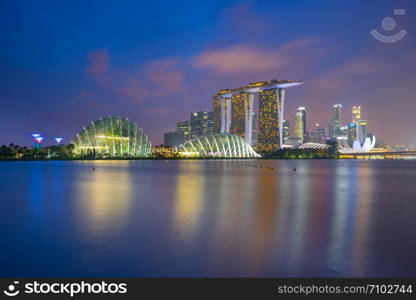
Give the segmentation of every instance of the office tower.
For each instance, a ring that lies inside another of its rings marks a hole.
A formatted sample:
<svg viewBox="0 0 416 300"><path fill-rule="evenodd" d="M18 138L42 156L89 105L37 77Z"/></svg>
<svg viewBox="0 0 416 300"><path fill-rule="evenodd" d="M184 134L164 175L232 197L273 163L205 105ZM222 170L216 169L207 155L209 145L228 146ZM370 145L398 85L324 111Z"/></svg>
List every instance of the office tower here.
<svg viewBox="0 0 416 300"><path fill-rule="evenodd" d="M302 144L306 141L307 133L306 128L307 130L306 123L306 111L305 107L299 107L296 113L295 112L294 123L294 133L295 137L299 139Z"/></svg>
<svg viewBox="0 0 416 300"><path fill-rule="evenodd" d="M331 119L329 127L329 136L333 138L335 138L341 135L342 119L342 106L341 104L337 104L333 106L333 116Z"/></svg>
<svg viewBox="0 0 416 300"><path fill-rule="evenodd" d="M259 92L259 125L258 148L261 151L275 151L280 149L279 138L279 130L278 107L278 102L276 98L276 93L275 89L270 89L268 90L264 90Z"/></svg>
<svg viewBox="0 0 416 300"><path fill-rule="evenodd" d="M211 112L203 111L198 111L200 112L195 112L191 114L190 127L190 138L194 138L200 136L208 134L211 134L213 131L213 126L214 122L213 121L214 114L211 110Z"/></svg>
<svg viewBox="0 0 416 300"><path fill-rule="evenodd" d="M348 124L348 143L351 147L353 144L354 140L358 139L357 138L357 123L352 122Z"/></svg>
<svg viewBox="0 0 416 300"><path fill-rule="evenodd" d="M290 137L290 124L288 120L283 120L283 136L284 144L287 144L287 142Z"/></svg>
<svg viewBox="0 0 416 300"><path fill-rule="evenodd" d="M362 144L363 144L367 136L367 130L368 124L367 120L361 119L362 117L361 110L361 106L354 106L352 109L352 121L349 125L348 130L348 143L352 146L355 140L357 140Z"/></svg>
<svg viewBox="0 0 416 300"><path fill-rule="evenodd" d="M170 147L174 147L178 148L178 147L186 142L184 135L177 132L170 132L164 134L164 146Z"/></svg>
<svg viewBox="0 0 416 300"><path fill-rule="evenodd" d="M176 132L181 135L182 135L185 141L188 141L190 138L190 132L191 130L190 125L190 121L188 120L184 121L178 121L176 124Z"/></svg>
<svg viewBox="0 0 416 300"><path fill-rule="evenodd" d="M357 121L361 119L361 106L354 106L352 109L352 113L353 117L352 122L354 123L359 122Z"/></svg>
<svg viewBox="0 0 416 300"><path fill-rule="evenodd" d="M323 144L327 141L325 141L326 136L325 135L325 131L323 127L322 128L318 122L316 125L315 123L315 131L311 133L311 141L315 143L318 143Z"/></svg>
<svg viewBox="0 0 416 300"><path fill-rule="evenodd" d="M357 139L360 140L360 141L362 144L367 136L367 130L368 124L367 120L366 120L361 119L357 122L359 126L357 128L360 130L357 133Z"/></svg>

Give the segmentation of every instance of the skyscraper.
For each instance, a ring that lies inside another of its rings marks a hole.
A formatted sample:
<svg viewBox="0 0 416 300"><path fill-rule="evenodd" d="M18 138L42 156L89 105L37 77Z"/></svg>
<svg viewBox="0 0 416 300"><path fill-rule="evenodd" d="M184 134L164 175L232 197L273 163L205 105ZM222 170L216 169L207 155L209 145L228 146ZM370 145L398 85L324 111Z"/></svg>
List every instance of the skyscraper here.
<svg viewBox="0 0 416 300"><path fill-rule="evenodd" d="M190 121L188 120L184 121L178 121L176 124L176 132L182 136L183 136L184 141L188 141L190 138L190 129L191 131L190 125Z"/></svg>
<svg viewBox="0 0 416 300"><path fill-rule="evenodd" d="M367 136L367 130L368 124L367 120L361 119L362 116L361 111L361 106L353 106L352 111L352 121L349 125L348 130L348 143L349 143L351 147L356 139L357 140L362 144Z"/></svg>
<svg viewBox="0 0 416 300"><path fill-rule="evenodd" d="M357 138L357 123L352 122L348 124L348 143L351 147L353 144L354 140L358 139Z"/></svg>
<svg viewBox="0 0 416 300"><path fill-rule="evenodd" d="M342 118L342 106L341 104L337 104L333 106L333 116L331 119L329 127L329 136L333 138L335 138L339 136L341 136Z"/></svg>
<svg viewBox="0 0 416 300"><path fill-rule="evenodd" d="M352 121L354 123L359 122L357 121L361 119L361 106L353 106L352 111L353 118Z"/></svg>
<svg viewBox="0 0 416 300"><path fill-rule="evenodd" d="M290 137L290 124L288 120L283 120L283 136L284 144L286 145L288 140Z"/></svg>
<svg viewBox="0 0 416 300"><path fill-rule="evenodd" d="M311 141L315 143L325 144L325 130L323 127L322 128L318 122L316 125L315 123L315 130L311 135Z"/></svg>
<svg viewBox="0 0 416 300"><path fill-rule="evenodd" d="M224 130L224 128L222 128L222 113L223 115L222 108L222 99L219 97L215 95L212 96L213 117L214 124L213 127L213 133L222 133Z"/></svg>
<svg viewBox="0 0 416 300"><path fill-rule="evenodd" d="M214 114L211 110L210 112L204 111L198 111L200 112L195 112L191 114L190 127L190 138L194 138L200 136L208 134L210 134L213 132L213 128L214 120L213 122Z"/></svg>
<svg viewBox="0 0 416 300"><path fill-rule="evenodd" d="M294 134L296 138L300 139L301 143L305 143L307 135L306 116L306 111L305 107L298 107L298 109L296 113L295 112L294 123Z"/></svg>
<svg viewBox="0 0 416 300"><path fill-rule="evenodd" d="M232 121L231 124L230 133L238 135L242 137L251 145L252 143L252 124L253 104L253 97L248 93L244 92L239 94L233 95L231 99L231 117Z"/></svg>
<svg viewBox="0 0 416 300"><path fill-rule="evenodd" d="M280 149L279 138L279 127L278 112L277 108L278 106L278 102L276 98L276 93L275 89L267 89L259 92L259 124L258 147L259 151L275 151Z"/></svg>
<svg viewBox="0 0 416 300"><path fill-rule="evenodd" d="M361 143L363 143L368 134L367 130L368 124L367 120L360 119L359 121L358 119L359 128L358 126L359 130L358 134L358 139L359 139Z"/></svg>

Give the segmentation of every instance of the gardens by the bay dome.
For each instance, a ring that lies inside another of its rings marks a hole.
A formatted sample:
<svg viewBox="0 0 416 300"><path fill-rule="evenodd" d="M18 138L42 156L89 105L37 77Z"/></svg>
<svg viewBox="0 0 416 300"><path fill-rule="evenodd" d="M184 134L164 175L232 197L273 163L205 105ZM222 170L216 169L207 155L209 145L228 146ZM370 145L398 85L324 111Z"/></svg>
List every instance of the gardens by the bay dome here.
<svg viewBox="0 0 416 300"><path fill-rule="evenodd" d="M137 125L126 118L108 116L108 117L91 122L88 126L84 127L82 131L78 133L73 143L75 147L74 152L79 155L90 155L106 157L148 157L151 153L151 144L148 138Z"/></svg>
<svg viewBox="0 0 416 300"><path fill-rule="evenodd" d="M180 147L179 152L182 156L199 157L207 157L230 158L249 158L260 157L244 139L237 135L224 133L219 133L217 134L212 134L200 136L190 140Z"/></svg>

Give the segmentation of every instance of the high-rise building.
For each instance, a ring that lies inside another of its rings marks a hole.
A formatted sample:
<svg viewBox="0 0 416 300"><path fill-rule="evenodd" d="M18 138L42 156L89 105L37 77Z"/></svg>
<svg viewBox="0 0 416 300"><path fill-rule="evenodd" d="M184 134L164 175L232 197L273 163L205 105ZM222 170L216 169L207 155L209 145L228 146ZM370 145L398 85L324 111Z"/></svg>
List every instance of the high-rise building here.
<svg viewBox="0 0 416 300"><path fill-rule="evenodd" d="M294 134L296 138L300 139L300 142L303 143L306 141L307 134L306 117L306 111L305 107L299 107L296 113L295 112L294 123Z"/></svg>
<svg viewBox="0 0 416 300"><path fill-rule="evenodd" d="M311 133L311 142L316 143L324 144L326 141L325 142L326 137L325 134L325 130L323 127L322 128L318 122L316 125L315 123L315 131Z"/></svg>
<svg viewBox="0 0 416 300"><path fill-rule="evenodd" d="M200 112L195 112L191 114L190 127L190 138L194 138L200 136L209 134L213 133L213 128L214 120L213 122L214 114L211 110L210 112L204 111L198 111Z"/></svg>
<svg viewBox="0 0 416 300"><path fill-rule="evenodd" d="M360 125L358 127L359 131L357 133L357 138L361 141L359 142L363 143L368 134L367 131L368 124L367 120L360 119L357 123Z"/></svg>
<svg viewBox="0 0 416 300"><path fill-rule="evenodd" d="M222 115L223 111L222 104L223 106L223 102L221 98L214 96L213 97L213 103L212 101L213 107L213 123L214 121L213 128L213 133L220 133L225 131L225 129L223 128L221 128L223 123L222 120L223 116Z"/></svg>
<svg viewBox="0 0 416 300"><path fill-rule="evenodd" d="M357 138L357 123L353 122L352 122L348 124L348 143L351 147L353 144L354 140L358 139Z"/></svg>
<svg viewBox="0 0 416 300"><path fill-rule="evenodd" d="M290 137L290 124L288 120L283 120L283 136L284 144L286 145L288 140Z"/></svg>
<svg viewBox="0 0 416 300"><path fill-rule="evenodd" d="M164 146L170 147L174 147L178 148L178 147L186 142L184 135L183 135L177 132L170 132L164 134Z"/></svg>
<svg viewBox="0 0 416 300"><path fill-rule="evenodd" d="M185 141L188 141L190 138L190 132L191 130L190 125L190 121L188 120L184 121L178 121L176 124L176 132L181 135L182 135Z"/></svg>
<svg viewBox="0 0 416 300"><path fill-rule="evenodd" d="M253 102L253 95L244 92L231 96L231 122L230 133L238 135L242 137L251 145L252 143L252 116L254 111Z"/></svg>
<svg viewBox="0 0 416 300"><path fill-rule="evenodd" d="M329 127L329 136L333 138L335 138L339 136L341 136L342 118L342 106L341 104L337 104L333 106L333 116L331 119Z"/></svg>
<svg viewBox="0 0 416 300"><path fill-rule="evenodd" d="M367 130L368 124L367 120L361 119L362 116L361 111L361 106L353 106L352 111L352 121L349 125L348 130L348 142L351 147L356 139L357 140L362 144L363 144L368 134Z"/></svg>
<svg viewBox="0 0 416 300"><path fill-rule="evenodd" d="M278 102L276 98L276 93L275 89L267 89L259 92L259 125L258 148L261 151L275 151L280 149L279 138L279 130L278 107Z"/></svg>
<svg viewBox="0 0 416 300"><path fill-rule="evenodd" d="M352 111L353 118L352 121L354 123L359 122L357 121L361 119L361 106L353 106Z"/></svg>

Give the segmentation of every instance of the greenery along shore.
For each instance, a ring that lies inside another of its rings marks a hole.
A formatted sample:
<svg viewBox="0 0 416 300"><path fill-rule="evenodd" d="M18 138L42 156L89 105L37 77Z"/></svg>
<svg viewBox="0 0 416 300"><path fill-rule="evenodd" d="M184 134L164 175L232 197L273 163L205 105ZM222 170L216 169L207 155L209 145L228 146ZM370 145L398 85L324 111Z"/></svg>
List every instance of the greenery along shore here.
<svg viewBox="0 0 416 300"><path fill-rule="evenodd" d="M187 157L181 157L178 153L167 156L155 152L151 156L146 158L134 157L120 157L112 158L95 155L86 155L78 156L74 154L74 145L70 144L66 145L54 145L42 148L37 148L14 145L13 143L7 146L3 144L0 148L0 160L23 160L76 160L99 159L113 160L122 159L129 159L133 160L142 159L148 160L161 159L207 159L203 157L195 157L191 158ZM299 149L288 149L272 152L263 152L260 159L320 159L337 158L336 150L331 148L327 150ZM223 158L215 158L211 157L209 159L225 159Z"/></svg>

